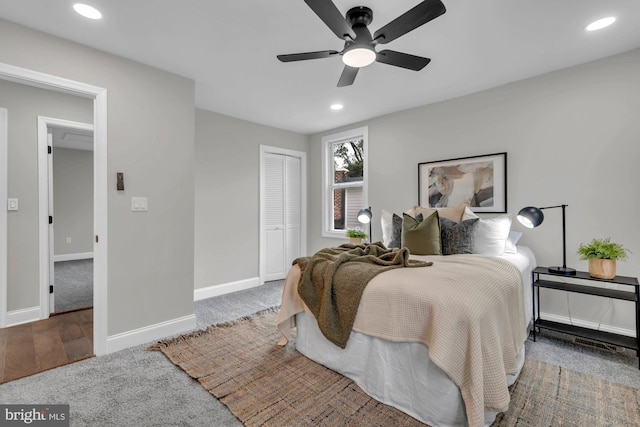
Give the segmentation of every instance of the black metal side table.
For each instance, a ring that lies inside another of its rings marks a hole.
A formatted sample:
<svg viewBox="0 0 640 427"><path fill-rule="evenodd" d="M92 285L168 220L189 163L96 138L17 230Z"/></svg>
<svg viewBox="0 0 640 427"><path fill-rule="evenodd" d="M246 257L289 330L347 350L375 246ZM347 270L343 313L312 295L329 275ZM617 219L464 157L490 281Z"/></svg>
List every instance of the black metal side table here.
<svg viewBox="0 0 640 427"><path fill-rule="evenodd" d="M545 267L538 267L532 271L533 278L532 282L533 298L533 329L532 334L534 343L536 339L536 327L555 331L636 350L636 355L639 359L638 364L640 370L640 286L637 277L617 276L609 280L591 277L587 272L577 271L575 275L569 276L554 274ZM621 300L635 302L636 326L636 336L633 337L561 323L540 318L540 300L539 296L540 288L554 289ZM595 282L601 282L633 287L634 292L628 292L623 290L604 288L589 285L588 281ZM570 283L554 280L561 277L581 280L587 284Z"/></svg>

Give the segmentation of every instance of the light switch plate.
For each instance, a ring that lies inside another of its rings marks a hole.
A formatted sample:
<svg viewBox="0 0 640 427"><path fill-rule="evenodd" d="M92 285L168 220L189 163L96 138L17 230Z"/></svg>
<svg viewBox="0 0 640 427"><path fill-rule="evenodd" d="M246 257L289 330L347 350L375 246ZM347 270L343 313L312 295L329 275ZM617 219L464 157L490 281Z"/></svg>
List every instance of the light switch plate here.
<svg viewBox="0 0 640 427"><path fill-rule="evenodd" d="M148 209L148 202L146 197L132 197L131 200L131 210L135 212L146 212Z"/></svg>
<svg viewBox="0 0 640 427"><path fill-rule="evenodd" d="M18 211L18 199L16 198L10 198L8 199L7 200L7 210L10 211Z"/></svg>

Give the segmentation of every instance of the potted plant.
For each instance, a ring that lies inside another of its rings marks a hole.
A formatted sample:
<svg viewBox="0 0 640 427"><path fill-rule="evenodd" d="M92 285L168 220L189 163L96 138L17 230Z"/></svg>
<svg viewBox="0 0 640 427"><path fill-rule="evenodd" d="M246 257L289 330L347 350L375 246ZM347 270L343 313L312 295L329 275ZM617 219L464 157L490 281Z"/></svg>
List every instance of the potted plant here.
<svg viewBox="0 0 640 427"><path fill-rule="evenodd" d="M611 242L610 238L605 239L594 239L588 244L581 244L577 252L580 256L580 260L589 260L589 274L593 277L603 279L613 279L616 275L616 261L619 260L623 261L627 259L627 253L631 252L620 244Z"/></svg>
<svg viewBox="0 0 640 427"><path fill-rule="evenodd" d="M346 233L346 236L350 238L350 242L354 244L360 244L362 241L362 239L367 237L366 233L365 233L358 228L354 228L356 229L348 229Z"/></svg>

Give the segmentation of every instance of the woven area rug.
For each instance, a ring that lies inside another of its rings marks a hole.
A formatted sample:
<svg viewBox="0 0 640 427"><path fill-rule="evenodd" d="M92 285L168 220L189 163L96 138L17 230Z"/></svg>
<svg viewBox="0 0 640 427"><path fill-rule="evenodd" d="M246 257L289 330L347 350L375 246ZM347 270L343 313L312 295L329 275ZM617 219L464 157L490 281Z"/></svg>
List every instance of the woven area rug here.
<svg viewBox="0 0 640 427"><path fill-rule="evenodd" d="M234 322L210 327L206 330L164 341L148 348L163 352L170 361L181 368L224 404L246 426L419 426L423 424L394 408L380 403L368 396L351 380L304 357L290 344L283 348L276 344L279 338L275 325L277 311L268 310ZM519 379L510 389L511 403L509 411L497 417L494 426L625 426L640 425L640 390L612 383L608 381L527 358Z"/></svg>

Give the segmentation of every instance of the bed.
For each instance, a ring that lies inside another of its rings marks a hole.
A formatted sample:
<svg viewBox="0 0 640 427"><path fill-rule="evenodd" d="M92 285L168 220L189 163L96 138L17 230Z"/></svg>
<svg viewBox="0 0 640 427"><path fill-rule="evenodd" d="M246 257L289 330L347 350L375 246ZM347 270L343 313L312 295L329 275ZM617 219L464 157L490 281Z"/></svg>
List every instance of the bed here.
<svg viewBox="0 0 640 427"><path fill-rule="evenodd" d="M297 327L295 343L298 350L307 357L354 380L365 392L377 400L395 407L430 426L491 425L497 413L506 410L509 399L507 387L516 380L524 361L524 344L531 319L531 270L536 266L534 254L525 246L518 246L514 252L495 256L472 254L444 256L421 256L411 255L411 259L434 262L432 266L423 268L403 268L386 271L374 277L364 290L350 335L344 349L333 344L321 333L316 320L297 292L300 268L293 265L286 279L278 322L283 344L291 337L292 328ZM473 305L474 315L467 318L456 310L466 310ZM496 270L492 279L480 284L489 270ZM463 336L456 335L453 339L448 333L463 329ZM417 287L417 282L437 284ZM433 292L441 301L433 304Z"/></svg>

